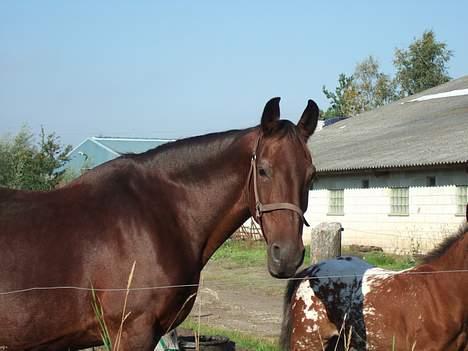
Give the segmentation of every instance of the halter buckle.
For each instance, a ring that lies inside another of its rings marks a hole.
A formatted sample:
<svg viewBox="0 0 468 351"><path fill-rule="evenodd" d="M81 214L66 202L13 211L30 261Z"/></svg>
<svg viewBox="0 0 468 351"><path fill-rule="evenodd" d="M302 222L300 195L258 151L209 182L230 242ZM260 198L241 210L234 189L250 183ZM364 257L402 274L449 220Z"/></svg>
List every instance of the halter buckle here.
<svg viewBox="0 0 468 351"><path fill-rule="evenodd" d="M258 200L256 203L256 215L259 220L262 215L262 205Z"/></svg>

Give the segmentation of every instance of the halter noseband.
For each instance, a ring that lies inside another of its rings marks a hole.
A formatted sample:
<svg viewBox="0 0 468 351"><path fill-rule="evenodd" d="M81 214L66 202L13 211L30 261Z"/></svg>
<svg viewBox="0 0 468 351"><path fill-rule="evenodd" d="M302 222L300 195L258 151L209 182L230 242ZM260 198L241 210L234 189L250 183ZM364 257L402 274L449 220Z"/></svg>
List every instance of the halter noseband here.
<svg viewBox="0 0 468 351"><path fill-rule="evenodd" d="M266 212L270 212L278 210L290 210L296 212L300 217L305 225L309 228L309 224L304 216L304 212L297 206L291 203L280 202L276 203L266 204L262 204L259 198L257 183L257 167L256 163L257 157L257 151L261 137L261 132L256 141L253 153L251 157L251 164L249 174L249 183L252 176L253 176L253 183L255 202L255 214L257 222L260 222L262 214Z"/></svg>

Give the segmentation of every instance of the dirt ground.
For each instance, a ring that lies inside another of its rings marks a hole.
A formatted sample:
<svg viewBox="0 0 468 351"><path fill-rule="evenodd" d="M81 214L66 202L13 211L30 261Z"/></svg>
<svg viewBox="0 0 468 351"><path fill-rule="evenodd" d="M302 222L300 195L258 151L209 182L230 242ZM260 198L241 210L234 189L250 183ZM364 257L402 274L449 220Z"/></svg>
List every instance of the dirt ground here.
<svg viewBox="0 0 468 351"><path fill-rule="evenodd" d="M201 323L210 326L224 328L271 339L277 339L281 330L283 295L287 282L273 278L269 274L266 266L242 267L233 263L210 261L202 273L202 284L201 291L190 316L195 321L201 315Z"/></svg>

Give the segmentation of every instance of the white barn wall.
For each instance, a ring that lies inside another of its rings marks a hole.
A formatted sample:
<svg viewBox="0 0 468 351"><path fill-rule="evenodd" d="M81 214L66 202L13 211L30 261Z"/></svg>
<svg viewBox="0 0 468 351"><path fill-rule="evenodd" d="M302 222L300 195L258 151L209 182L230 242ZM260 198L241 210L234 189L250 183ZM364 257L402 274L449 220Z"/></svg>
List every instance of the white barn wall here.
<svg viewBox="0 0 468 351"><path fill-rule="evenodd" d="M409 216L396 216L390 215L390 188L386 187L362 189L356 188L344 189L344 215L338 216L327 215L329 190L325 189L310 190L309 195L309 205L306 217L312 227L322 222L340 222L344 228L343 237L343 245L356 244L378 246L389 252L395 252L417 250L423 252L429 250L444 237L454 232L463 221L465 217L456 215L456 186L424 187L409 187ZM305 229L304 234L304 242L310 242L310 229Z"/></svg>

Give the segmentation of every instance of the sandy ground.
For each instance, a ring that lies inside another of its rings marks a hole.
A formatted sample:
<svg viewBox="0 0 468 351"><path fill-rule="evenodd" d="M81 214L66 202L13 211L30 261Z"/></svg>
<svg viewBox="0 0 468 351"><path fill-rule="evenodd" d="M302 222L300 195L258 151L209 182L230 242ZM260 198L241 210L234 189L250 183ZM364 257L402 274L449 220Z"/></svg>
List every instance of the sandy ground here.
<svg viewBox="0 0 468 351"><path fill-rule="evenodd" d="M201 291L189 318L197 318L200 313L202 324L229 329L277 340L281 330L283 294L287 282L271 277L267 271L266 265L259 267L241 267L232 263L213 261L207 265L202 274L202 286Z"/></svg>

